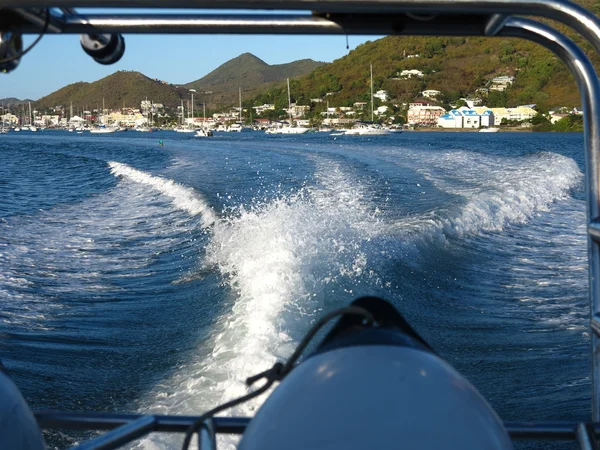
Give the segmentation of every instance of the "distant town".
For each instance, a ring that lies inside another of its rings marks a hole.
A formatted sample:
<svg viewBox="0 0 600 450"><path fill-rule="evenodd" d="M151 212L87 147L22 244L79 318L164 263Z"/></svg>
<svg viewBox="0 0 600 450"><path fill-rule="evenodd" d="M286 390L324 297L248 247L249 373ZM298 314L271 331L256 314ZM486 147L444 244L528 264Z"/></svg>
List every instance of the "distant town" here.
<svg viewBox="0 0 600 450"><path fill-rule="evenodd" d="M539 116L534 104L521 105L511 108L488 108L482 104L482 99L476 96L460 99L449 109L440 106L436 98L443 95L441 91L429 89L421 92L421 96L413 102L398 104L391 102L387 91L379 90L373 93L373 100L377 99L378 107L367 102L356 102L351 106L333 106L327 98L335 93L328 93L322 98L310 98L310 105L298 105L292 102L288 108L277 111L274 104L265 104L244 108L240 106L207 115L205 104L193 104L193 98L174 109L150 100L143 100L138 107L124 107L117 110L99 109L74 109L73 105L58 105L43 112L21 106L19 111L2 111L0 118L4 127L19 127L32 126L42 128L80 129L90 127L106 126L128 128L152 127L169 128L181 127L214 129L225 131L234 123L249 125L257 129L277 128L292 121L294 125L306 127L350 128L360 121L373 121L383 125L417 129L476 129L498 127L531 128L533 124L543 122L554 124L567 117L584 115L581 108L556 107L543 117ZM491 91L505 91L514 81L514 77L500 76L491 80L489 87L477 89L477 93L486 95ZM419 70L407 70L397 75L404 78L423 77ZM317 107L321 111L315 115Z"/></svg>

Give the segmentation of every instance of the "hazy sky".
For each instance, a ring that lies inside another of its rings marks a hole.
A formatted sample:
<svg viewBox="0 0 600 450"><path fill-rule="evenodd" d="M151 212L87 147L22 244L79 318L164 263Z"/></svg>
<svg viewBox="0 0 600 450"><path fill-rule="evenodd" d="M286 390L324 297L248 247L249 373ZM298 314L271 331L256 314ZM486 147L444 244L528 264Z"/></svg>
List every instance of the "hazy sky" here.
<svg viewBox="0 0 600 450"><path fill-rule="evenodd" d="M33 50L23 57L17 69L9 74L0 74L0 98L12 97L38 99L68 84L80 81L95 81L119 70L136 70L152 78L157 78L173 83L186 83L202 77L223 63L245 52L250 52L269 64L280 64L300 59L309 58L320 61L330 62L347 54L345 36L193 35L125 35L126 51L122 59L114 65L104 66L93 61L81 48L78 35L46 35ZM378 39L374 36L349 36L350 50L367 40ZM34 39L28 36L27 43Z"/></svg>

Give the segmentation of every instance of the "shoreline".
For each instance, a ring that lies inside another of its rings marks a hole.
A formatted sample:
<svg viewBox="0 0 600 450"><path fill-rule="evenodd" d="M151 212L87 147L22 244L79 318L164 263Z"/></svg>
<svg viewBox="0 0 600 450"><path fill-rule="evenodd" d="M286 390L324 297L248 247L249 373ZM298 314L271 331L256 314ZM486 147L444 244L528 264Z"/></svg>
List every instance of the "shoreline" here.
<svg viewBox="0 0 600 450"><path fill-rule="evenodd" d="M418 128L405 130L405 131L416 132L464 132L471 133L480 132L481 128L474 129L468 128L434 128L420 127ZM531 128L511 127L501 128L497 132L535 132Z"/></svg>

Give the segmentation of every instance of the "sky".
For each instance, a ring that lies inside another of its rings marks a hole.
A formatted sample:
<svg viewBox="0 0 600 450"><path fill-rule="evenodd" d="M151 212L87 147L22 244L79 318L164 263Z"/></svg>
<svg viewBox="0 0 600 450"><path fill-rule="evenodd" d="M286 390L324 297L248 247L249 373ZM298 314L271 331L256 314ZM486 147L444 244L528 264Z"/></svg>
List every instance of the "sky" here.
<svg viewBox="0 0 600 450"><path fill-rule="evenodd" d="M280 64L307 58L319 61L330 62L343 56L367 40L374 40L380 36L348 36L350 50L346 49L346 36L212 35L124 35L126 48L123 58L114 65L104 66L93 61L81 48L78 35L46 35L29 53L24 56L16 70L8 74L0 74L0 98L38 99L74 82L81 81L93 82L120 70L136 70L151 78L157 78L175 84L182 84L199 79L229 60L248 51L269 64ZM25 46L35 38L27 36Z"/></svg>

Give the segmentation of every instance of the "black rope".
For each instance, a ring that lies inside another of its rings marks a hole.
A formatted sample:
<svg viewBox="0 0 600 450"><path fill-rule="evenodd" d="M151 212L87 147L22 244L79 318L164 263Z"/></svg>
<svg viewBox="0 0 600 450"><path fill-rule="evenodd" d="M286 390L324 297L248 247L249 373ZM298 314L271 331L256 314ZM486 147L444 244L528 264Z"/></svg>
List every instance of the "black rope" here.
<svg viewBox="0 0 600 450"><path fill-rule="evenodd" d="M365 325L374 325L376 322L372 314L365 309L355 306L350 306L332 311L324 316L315 323L306 334L292 355L288 359L285 364L278 362L269 369L246 379L246 384L250 386L260 379L265 378L266 382L263 386L250 393L216 407L204 413L187 428L182 446L182 450L188 450L192 437L203 425L206 420L219 412L247 401L267 391L276 381L280 381L292 370L302 354L313 338L319 331L324 326L333 318L344 315L356 315L364 317Z"/></svg>
<svg viewBox="0 0 600 450"><path fill-rule="evenodd" d="M46 12L45 22L39 35L33 43L19 54L12 57L0 60L0 64L2 64L16 60L21 58L35 47L46 33L48 29L50 22L50 18L51 14L49 8L46 8L45 12Z"/></svg>

